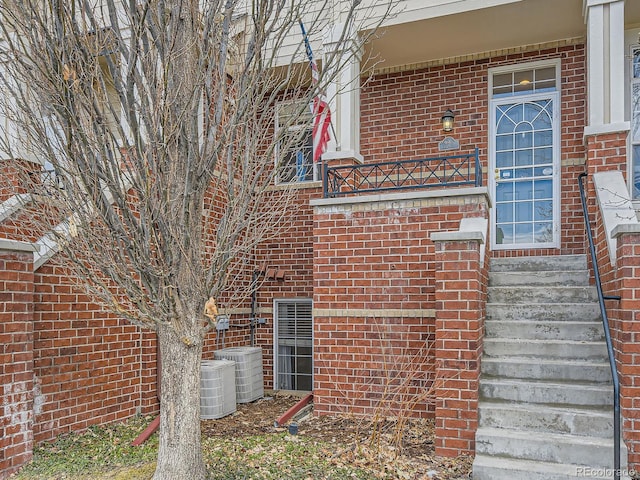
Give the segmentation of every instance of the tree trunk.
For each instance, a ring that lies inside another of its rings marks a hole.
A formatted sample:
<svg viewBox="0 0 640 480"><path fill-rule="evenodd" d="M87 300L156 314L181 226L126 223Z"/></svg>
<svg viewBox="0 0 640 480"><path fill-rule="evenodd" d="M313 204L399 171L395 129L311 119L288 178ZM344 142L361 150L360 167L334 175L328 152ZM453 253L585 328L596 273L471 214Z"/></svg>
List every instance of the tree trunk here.
<svg viewBox="0 0 640 480"><path fill-rule="evenodd" d="M206 471L203 460L201 448L200 403L200 370L202 350L202 342L200 338L195 344L181 338L170 325L158 323L158 335L161 360L160 385L161 389L159 446L157 466L153 480L174 480L181 479L198 480L206 478Z"/></svg>

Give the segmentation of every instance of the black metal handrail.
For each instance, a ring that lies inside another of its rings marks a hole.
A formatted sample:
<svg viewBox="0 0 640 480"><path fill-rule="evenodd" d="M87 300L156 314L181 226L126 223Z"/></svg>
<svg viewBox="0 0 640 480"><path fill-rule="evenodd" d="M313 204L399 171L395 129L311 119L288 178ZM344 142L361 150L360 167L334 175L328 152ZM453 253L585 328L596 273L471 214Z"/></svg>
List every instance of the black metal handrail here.
<svg viewBox="0 0 640 480"><path fill-rule="evenodd" d="M614 479L619 480L621 472L620 447L621 417L620 406L620 386L614 351L611 338L608 317L604 301L607 300L620 300L620 296L609 296L603 294L602 287L592 232L590 224L583 182L582 179L588 175L582 172L578 177L578 182L587 234L595 279L606 342L613 382L614 424Z"/></svg>
<svg viewBox="0 0 640 480"><path fill-rule="evenodd" d="M465 185L482 186L482 174L479 158L479 152L477 147L473 153L457 155L434 157L415 160L408 160L329 167L325 166L323 178L323 186L324 198L359 193L448 186L461 186Z"/></svg>

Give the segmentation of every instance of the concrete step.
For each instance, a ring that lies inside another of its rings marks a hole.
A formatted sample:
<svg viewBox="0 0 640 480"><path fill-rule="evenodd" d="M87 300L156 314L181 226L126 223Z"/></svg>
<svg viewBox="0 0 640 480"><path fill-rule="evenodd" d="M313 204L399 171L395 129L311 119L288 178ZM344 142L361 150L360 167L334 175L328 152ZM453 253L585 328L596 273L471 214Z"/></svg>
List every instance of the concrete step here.
<svg viewBox="0 0 640 480"><path fill-rule="evenodd" d="M602 324L599 320L586 322L560 321L511 321L487 320L485 324L486 331L485 344L487 339L498 338L513 338L537 340L556 340L596 342L601 342L605 338Z"/></svg>
<svg viewBox="0 0 640 480"><path fill-rule="evenodd" d="M480 382L480 399L485 400L499 400L563 406L570 405L581 407L607 407L613 405L613 387L609 384L602 384L583 382L576 382L540 381L500 378L489 378L481 377Z"/></svg>
<svg viewBox="0 0 640 480"><path fill-rule="evenodd" d="M574 321L593 322L600 321L600 309L598 303L559 303L529 304L511 304L499 302L500 303L487 303L486 308L487 320L516 321L547 321L551 320L560 321Z"/></svg>
<svg viewBox="0 0 640 480"><path fill-rule="evenodd" d="M529 271L558 271L587 270L587 259L586 255L560 255L556 256L531 256L523 257L491 258L490 268L491 272Z"/></svg>
<svg viewBox="0 0 640 480"><path fill-rule="evenodd" d="M613 464L613 440L601 438L543 432L523 431L500 428L479 427L476 434L476 453L493 456L563 464L589 465L594 468L610 468Z"/></svg>
<svg viewBox="0 0 640 480"><path fill-rule="evenodd" d="M523 272L517 271L489 272L489 286L540 286L544 285L551 286L589 286L589 270L577 270L575 271L529 271Z"/></svg>
<svg viewBox="0 0 640 480"><path fill-rule="evenodd" d="M494 457L483 455L476 455L473 465L473 480L574 480L578 478L593 480L614 480L612 468L606 469L597 469L592 466L582 465L552 463L501 457ZM620 480L630 480L629 476L623 475Z"/></svg>
<svg viewBox="0 0 640 480"><path fill-rule="evenodd" d="M552 304L573 303L598 302L597 292L595 287L585 286L569 286L557 287L539 286L535 287L515 286L502 286L498 287L488 287L488 303L533 304L543 304L554 303Z"/></svg>
<svg viewBox="0 0 640 480"><path fill-rule="evenodd" d="M481 365L482 374L494 377L501 377L525 379L569 381L604 382L612 381L610 367L608 362L550 359L532 359L513 357L483 357Z"/></svg>
<svg viewBox="0 0 640 480"><path fill-rule="evenodd" d="M484 427L514 429L540 432L609 438L613 438L613 409L611 405L599 408L595 407L589 408L566 407L554 406L543 404L504 402L505 401L481 401L479 409L479 426Z"/></svg>
<svg viewBox="0 0 640 480"><path fill-rule="evenodd" d="M597 342L562 340L538 340L514 338L485 338L484 343L484 354L490 357L541 357L547 359L583 359L588 360L607 361L608 357L607 350L605 342Z"/></svg>

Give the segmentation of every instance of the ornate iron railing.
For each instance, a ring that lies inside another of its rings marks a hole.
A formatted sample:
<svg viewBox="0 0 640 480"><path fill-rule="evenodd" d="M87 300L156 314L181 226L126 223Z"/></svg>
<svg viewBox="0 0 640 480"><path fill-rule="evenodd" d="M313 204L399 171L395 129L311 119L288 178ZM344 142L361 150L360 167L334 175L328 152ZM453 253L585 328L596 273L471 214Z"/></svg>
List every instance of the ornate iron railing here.
<svg viewBox="0 0 640 480"><path fill-rule="evenodd" d="M477 147L473 153L467 154L434 157L415 160L407 160L376 163L329 167L325 166L323 174L323 189L325 198L361 193L408 189L437 188L468 185L475 186L482 186L482 173Z"/></svg>

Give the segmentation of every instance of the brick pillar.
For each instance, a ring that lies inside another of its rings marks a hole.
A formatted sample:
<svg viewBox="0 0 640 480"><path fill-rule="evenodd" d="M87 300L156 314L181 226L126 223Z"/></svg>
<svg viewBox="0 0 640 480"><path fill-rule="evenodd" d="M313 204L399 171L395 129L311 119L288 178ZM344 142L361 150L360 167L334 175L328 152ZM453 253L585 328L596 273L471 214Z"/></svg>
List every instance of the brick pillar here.
<svg viewBox="0 0 640 480"><path fill-rule="evenodd" d="M640 252L640 234L633 234L634 224L624 224L614 228L612 236L617 239L615 266L611 261L607 241L607 233L601 210L598 203L593 178L594 174L612 170L621 172L626 178L627 170L627 144L628 130L585 135L587 150L587 201L604 295L621 295L621 302L607 301L606 305L612 339L620 378L622 422L623 438L628 448L629 468L640 468L640 401L638 397L640 393L640 371L637 352L640 352L640 329L636 320L640 318L640 270L639 266Z"/></svg>
<svg viewBox="0 0 640 480"><path fill-rule="evenodd" d="M34 296L33 247L25 243L0 239L0 479L4 479L32 458L33 436L33 305Z"/></svg>
<svg viewBox="0 0 640 480"><path fill-rule="evenodd" d="M431 238L435 242L436 258L436 411L436 455L455 456L462 454L473 454L475 450L475 437L478 421L478 394L486 299L486 266L481 259L480 246L484 236L478 232L442 232L433 234Z"/></svg>
<svg viewBox="0 0 640 480"><path fill-rule="evenodd" d="M623 422L622 428L624 440L628 448L629 467L636 470L640 469L640 361L640 274L640 225L622 225L613 230L617 238L617 259L616 263L617 289L615 293L621 296L621 300L615 309L615 302L608 303L611 314L612 336L618 340L615 344L621 391L621 407Z"/></svg>
<svg viewBox="0 0 640 480"><path fill-rule="evenodd" d="M157 414L159 410L159 383L160 379L158 373L157 355L159 351L157 345L157 336L155 332L144 329L141 334L141 359L140 398L140 410L143 415Z"/></svg>

